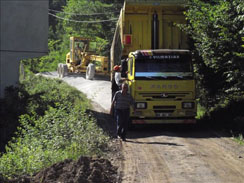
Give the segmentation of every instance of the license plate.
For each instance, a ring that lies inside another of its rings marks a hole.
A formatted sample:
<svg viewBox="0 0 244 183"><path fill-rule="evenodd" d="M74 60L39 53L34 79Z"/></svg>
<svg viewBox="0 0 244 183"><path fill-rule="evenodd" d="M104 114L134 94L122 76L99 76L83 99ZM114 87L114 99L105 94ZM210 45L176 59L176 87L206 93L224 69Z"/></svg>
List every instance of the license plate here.
<svg viewBox="0 0 244 183"><path fill-rule="evenodd" d="M168 117L172 114L168 113L156 113L156 116L159 117Z"/></svg>

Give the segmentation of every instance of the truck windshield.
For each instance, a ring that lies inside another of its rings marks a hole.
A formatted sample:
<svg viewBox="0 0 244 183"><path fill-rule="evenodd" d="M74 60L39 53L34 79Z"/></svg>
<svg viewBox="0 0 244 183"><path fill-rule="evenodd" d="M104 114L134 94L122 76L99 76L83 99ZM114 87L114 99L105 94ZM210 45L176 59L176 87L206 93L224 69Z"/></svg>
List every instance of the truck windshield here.
<svg viewBox="0 0 244 183"><path fill-rule="evenodd" d="M188 78L192 78L192 70L191 59L190 55L185 55L181 54L183 55L166 55L150 56L144 59L136 59L135 64L135 76L137 79L146 78L150 79L151 78L156 79L154 78L167 79L171 79L169 78L175 79Z"/></svg>

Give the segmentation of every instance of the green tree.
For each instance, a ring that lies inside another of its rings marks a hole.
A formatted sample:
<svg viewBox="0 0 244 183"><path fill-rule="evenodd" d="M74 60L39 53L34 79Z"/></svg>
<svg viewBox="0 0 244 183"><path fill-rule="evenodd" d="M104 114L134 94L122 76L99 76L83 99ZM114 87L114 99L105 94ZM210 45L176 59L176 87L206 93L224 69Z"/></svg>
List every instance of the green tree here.
<svg viewBox="0 0 244 183"><path fill-rule="evenodd" d="M49 16L49 38L52 39L57 39L58 37L59 29L60 31L60 26L58 26L58 20L54 17L50 15ZM66 0L49 0L49 12L53 14L58 11L62 11L62 9L66 4Z"/></svg>
<svg viewBox="0 0 244 183"><path fill-rule="evenodd" d="M195 65L197 81L198 81L199 93L201 100L205 107L210 107L234 96L242 94L244 90L244 78L243 49L241 46L241 37L243 37L243 12L244 2L241 0L226 1L218 0L213 1L195 0L188 0L188 9L186 13L188 24L185 28L195 44L192 44L195 55Z"/></svg>
<svg viewBox="0 0 244 183"><path fill-rule="evenodd" d="M122 3L121 1L101 1L95 0L91 1L87 0L69 0L64 8L64 13L58 15L65 17L63 18L67 19L62 24L65 31L67 35L72 36L79 36L86 37L90 38L99 42L102 46L103 55L108 55L116 23ZM88 21L86 22L82 22L80 21Z"/></svg>

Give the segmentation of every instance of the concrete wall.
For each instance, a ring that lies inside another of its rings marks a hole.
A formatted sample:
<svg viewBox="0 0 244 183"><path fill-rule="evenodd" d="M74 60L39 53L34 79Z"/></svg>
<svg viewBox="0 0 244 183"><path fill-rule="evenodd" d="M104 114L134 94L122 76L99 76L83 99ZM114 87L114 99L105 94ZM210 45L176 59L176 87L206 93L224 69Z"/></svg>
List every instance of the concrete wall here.
<svg viewBox="0 0 244 183"><path fill-rule="evenodd" d="M17 86L19 79L19 64L21 59L39 57L47 54L48 46L48 8L49 0L0 0L0 97L3 97L5 87L12 85Z"/></svg>

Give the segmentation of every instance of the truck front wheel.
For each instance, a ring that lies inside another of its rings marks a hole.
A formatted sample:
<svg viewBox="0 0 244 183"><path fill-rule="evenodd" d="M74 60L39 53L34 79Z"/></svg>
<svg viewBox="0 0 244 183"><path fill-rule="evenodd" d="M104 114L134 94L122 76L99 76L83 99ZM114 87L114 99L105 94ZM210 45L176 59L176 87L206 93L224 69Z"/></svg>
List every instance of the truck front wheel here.
<svg viewBox="0 0 244 183"><path fill-rule="evenodd" d="M59 63L57 69L59 79L61 77L62 63Z"/></svg>
<svg viewBox="0 0 244 183"><path fill-rule="evenodd" d="M64 76L68 76L68 68L67 64L63 64L62 70L63 76L64 78Z"/></svg>
<svg viewBox="0 0 244 183"><path fill-rule="evenodd" d="M93 80L95 75L95 65L91 63L87 66L86 75L86 79L91 80Z"/></svg>

